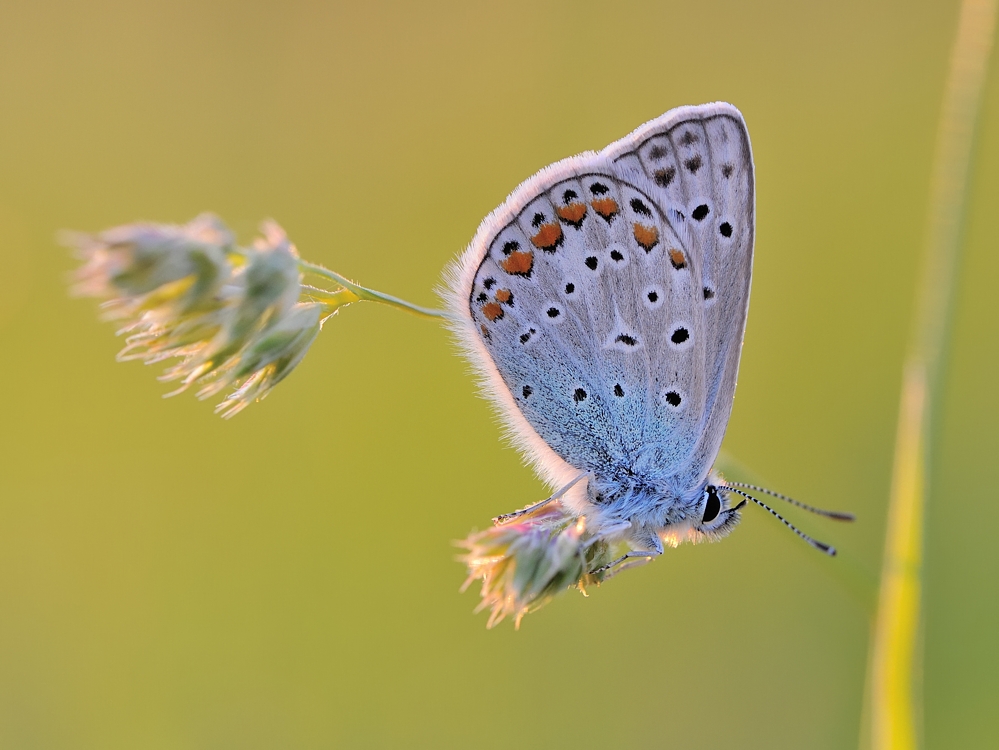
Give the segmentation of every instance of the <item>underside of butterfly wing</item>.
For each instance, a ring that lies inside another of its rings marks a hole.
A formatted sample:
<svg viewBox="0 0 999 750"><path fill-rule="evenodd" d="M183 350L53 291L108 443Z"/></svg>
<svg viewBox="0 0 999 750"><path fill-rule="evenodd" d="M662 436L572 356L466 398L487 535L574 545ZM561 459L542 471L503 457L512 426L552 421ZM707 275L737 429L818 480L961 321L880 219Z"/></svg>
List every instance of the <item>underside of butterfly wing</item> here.
<svg viewBox="0 0 999 750"><path fill-rule="evenodd" d="M740 113L729 104L674 109L598 153L585 153L550 166L524 183L484 221L470 247L450 273L446 294L463 347L484 379L484 392L496 402L515 441L549 482L559 486L585 470L595 478L590 493L656 494L689 503L700 490L720 445L731 410L749 296L754 230L753 168L748 136ZM581 495L567 500L578 507L587 502Z"/></svg>

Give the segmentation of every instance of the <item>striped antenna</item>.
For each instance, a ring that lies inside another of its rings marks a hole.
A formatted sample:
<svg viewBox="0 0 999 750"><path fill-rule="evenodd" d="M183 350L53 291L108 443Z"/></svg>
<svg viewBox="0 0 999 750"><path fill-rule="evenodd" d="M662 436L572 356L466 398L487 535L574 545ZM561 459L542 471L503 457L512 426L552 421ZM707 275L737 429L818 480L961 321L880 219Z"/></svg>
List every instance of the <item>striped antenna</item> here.
<svg viewBox="0 0 999 750"><path fill-rule="evenodd" d="M851 522L855 520L855 516L851 513L826 510L805 504L790 497L767 489L762 487L746 483L736 482L730 482L726 485L733 487L738 487L764 493L770 496L778 498L795 506L821 516L827 517L835 520Z"/></svg>
<svg viewBox="0 0 999 750"><path fill-rule="evenodd" d="M836 552L835 548L813 538L801 531L773 509L758 499L742 491L731 486L718 485L718 489L723 490L737 494L757 504L766 510L807 543L813 547L821 551L830 556L835 556Z"/></svg>

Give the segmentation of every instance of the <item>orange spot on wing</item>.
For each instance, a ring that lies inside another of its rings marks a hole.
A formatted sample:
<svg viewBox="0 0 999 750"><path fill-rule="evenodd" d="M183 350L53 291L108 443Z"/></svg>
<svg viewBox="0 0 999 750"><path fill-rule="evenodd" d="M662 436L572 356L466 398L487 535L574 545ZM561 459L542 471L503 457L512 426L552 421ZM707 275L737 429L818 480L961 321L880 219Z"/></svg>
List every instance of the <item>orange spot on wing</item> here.
<svg viewBox="0 0 999 750"><path fill-rule="evenodd" d="M659 234L658 229L654 226L646 226L636 222L633 226L633 231L636 241L648 252L659 243Z"/></svg>
<svg viewBox="0 0 999 750"><path fill-rule="evenodd" d="M587 209L585 204L578 202L555 208L556 213L560 219L576 226L580 225L586 214Z"/></svg>
<svg viewBox="0 0 999 750"><path fill-rule="evenodd" d="M541 224L537 234L531 237L531 241L537 248L545 250L552 250L562 241L562 233L561 226L556 222Z"/></svg>
<svg viewBox="0 0 999 750"><path fill-rule="evenodd" d="M508 273L518 275L528 276L531 272L533 268L533 251L514 251L503 260L499 264L502 269Z"/></svg>
<svg viewBox="0 0 999 750"><path fill-rule="evenodd" d="M490 322L494 322L497 320L502 318L504 314L502 307L497 302L489 302L482 306L481 310L483 314Z"/></svg>
<svg viewBox="0 0 999 750"><path fill-rule="evenodd" d="M612 198L605 198L592 201L591 205L598 214L609 222L619 211L618 203Z"/></svg>
<svg viewBox="0 0 999 750"><path fill-rule="evenodd" d="M672 265L678 270L686 266L686 259L682 251L681 251L672 247L668 252Z"/></svg>
<svg viewBox="0 0 999 750"><path fill-rule="evenodd" d="M496 291L495 298L499 303L507 303L512 296L512 292L507 289L501 289Z"/></svg>

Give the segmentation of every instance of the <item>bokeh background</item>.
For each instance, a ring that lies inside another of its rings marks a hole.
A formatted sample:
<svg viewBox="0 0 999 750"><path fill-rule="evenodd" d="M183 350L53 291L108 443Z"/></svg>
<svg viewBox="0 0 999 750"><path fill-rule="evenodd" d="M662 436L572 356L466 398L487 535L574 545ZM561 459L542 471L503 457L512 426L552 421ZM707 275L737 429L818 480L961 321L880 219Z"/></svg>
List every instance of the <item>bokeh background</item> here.
<svg viewBox="0 0 999 750"><path fill-rule="evenodd" d="M243 748L524 747L863 748L867 647L876 595L902 362L923 244L933 147L957 12L956 2L662 2L491 3L0 2L0 717L0 746L12 748ZM501 442L495 422L440 327L377 305L355 305L331 320L302 367L268 399L226 423L189 395L165 401L152 369L113 362L120 343L89 301L68 299L64 281L74 262L53 239L60 228L95 230L138 219L184 222L205 209L220 213L247 242L265 216L280 221L305 257L387 292L431 306L441 269L469 241L479 222L520 181L553 160L606 144L673 106L722 99L741 107L750 127L758 174L758 238L752 307L727 452L769 485L815 504L853 510L861 520L851 527L789 512L802 527L841 549L839 559L826 560L751 507L738 531L722 544L680 549L583 597L571 592L522 624L486 631L450 544L494 515L542 498L546 490ZM995 209L999 190L999 76L993 64L983 106L927 522L924 716L926 747L987 747L999 745L999 725L990 719L999 695L998 499L994 483L998 437Z"/></svg>

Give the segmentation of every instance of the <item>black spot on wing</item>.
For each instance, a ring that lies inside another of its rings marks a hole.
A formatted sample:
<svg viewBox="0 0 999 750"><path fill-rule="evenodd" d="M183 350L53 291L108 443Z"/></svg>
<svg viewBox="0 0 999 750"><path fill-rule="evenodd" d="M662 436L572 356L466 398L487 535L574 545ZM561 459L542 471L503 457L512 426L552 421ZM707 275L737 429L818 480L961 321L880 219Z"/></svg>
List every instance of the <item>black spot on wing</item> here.
<svg viewBox="0 0 999 750"><path fill-rule="evenodd" d="M676 168L671 166L666 168L656 170L653 175L656 183L663 188L668 188L674 179L676 174Z"/></svg>
<svg viewBox="0 0 999 750"><path fill-rule="evenodd" d="M638 198L634 198L629 202L632 209L636 213L646 217L651 217L652 213L646 204Z"/></svg>
<svg viewBox="0 0 999 750"><path fill-rule="evenodd" d="M681 135L680 139L680 143L686 146L689 146L699 141L700 139L698 135L692 131L688 130Z"/></svg>

